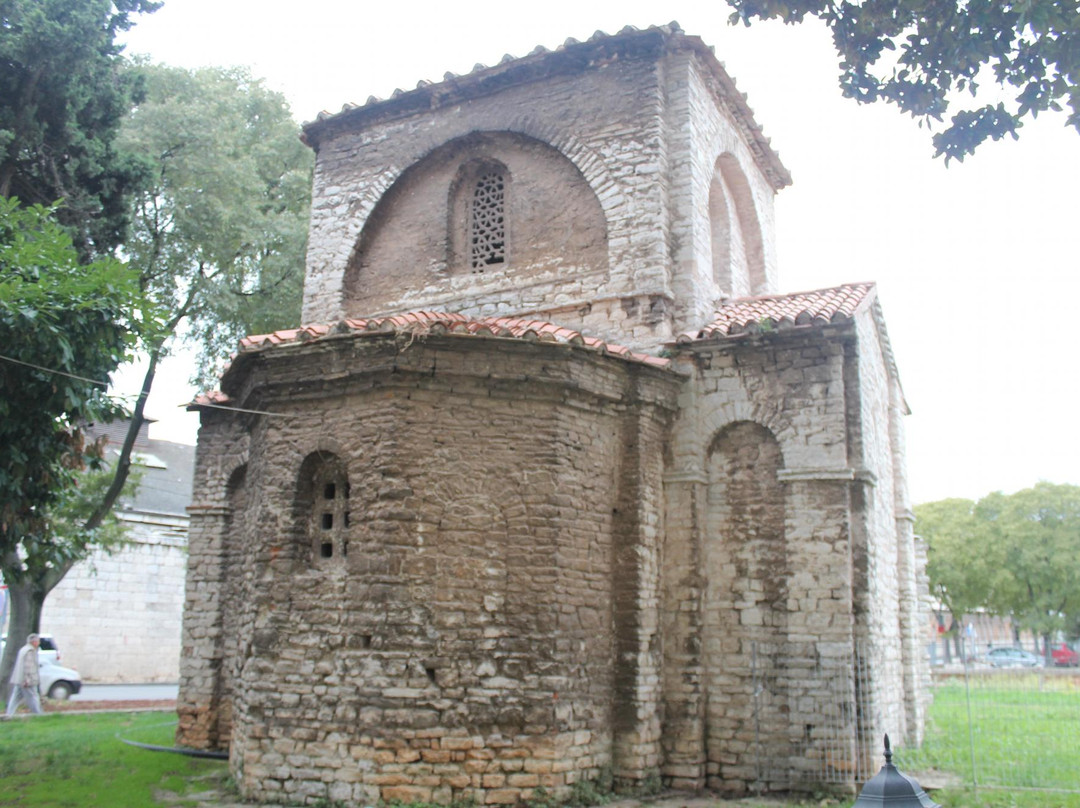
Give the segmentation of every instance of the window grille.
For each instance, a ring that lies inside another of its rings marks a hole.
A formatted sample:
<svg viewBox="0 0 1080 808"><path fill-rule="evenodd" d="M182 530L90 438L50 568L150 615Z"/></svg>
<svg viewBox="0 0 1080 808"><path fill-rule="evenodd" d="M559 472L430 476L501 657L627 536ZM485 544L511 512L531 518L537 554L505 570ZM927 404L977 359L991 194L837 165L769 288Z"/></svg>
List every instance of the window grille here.
<svg viewBox="0 0 1080 808"><path fill-rule="evenodd" d="M347 554L347 530L349 526L349 485L345 475L335 464L325 464L314 472L312 509L310 520L310 534L313 558L318 562L336 558L343 560Z"/></svg>
<svg viewBox="0 0 1080 808"><path fill-rule="evenodd" d="M476 182L470 207L469 227L470 247L470 266L474 273L483 272L486 267L506 263L505 213L505 178L501 172L491 171L482 175Z"/></svg>

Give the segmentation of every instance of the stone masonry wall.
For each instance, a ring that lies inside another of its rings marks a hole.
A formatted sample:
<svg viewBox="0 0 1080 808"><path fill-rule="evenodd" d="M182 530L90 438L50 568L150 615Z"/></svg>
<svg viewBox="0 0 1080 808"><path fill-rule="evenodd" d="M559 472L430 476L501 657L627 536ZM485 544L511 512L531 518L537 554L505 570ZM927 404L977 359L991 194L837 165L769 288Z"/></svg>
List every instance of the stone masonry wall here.
<svg viewBox="0 0 1080 808"><path fill-rule="evenodd" d="M565 302L581 306L593 300L613 297L667 293L666 247L656 226L663 221L663 185L656 182L663 151L662 100L654 58L631 59L580 74L556 76L540 84L516 85L458 106L423 111L423 129L416 128L417 114L378 121L358 130L341 132L319 144L315 176L303 321L330 322L344 315L341 296L345 271L365 223L385 191L411 166L444 144L475 132L513 132L533 138L560 151L585 177L605 212L611 254L609 279L602 276ZM440 306L468 313L487 302L503 304L505 312L548 306L563 292L557 272L544 286L518 287L512 274L504 274L505 281L497 290L441 296ZM418 290L403 288L403 296ZM414 300L405 308L418 308Z"/></svg>
<svg viewBox="0 0 1080 808"><path fill-rule="evenodd" d="M842 329L826 327L806 335L774 335L694 347L679 362L694 374L682 394L667 481L667 534L665 544L665 773L675 785L713 787L729 793L742 793L754 787L776 789L820 780L828 767L849 768L855 759L856 726L839 727L829 711L839 687L853 693L853 631L849 488L855 476L847 461L848 427L843 347L853 337ZM758 514L753 508L769 490L778 504ZM736 493L748 487L760 492L740 498ZM732 508L747 511L737 519Z"/></svg>
<svg viewBox="0 0 1080 808"><path fill-rule="evenodd" d="M47 598L42 619L42 631L53 634L60 647L62 665L78 670L85 682L107 683L177 682L179 671L181 626L186 562L187 521L185 517L128 512L120 514L130 542L110 554L99 550L73 567Z"/></svg>
<svg viewBox="0 0 1080 808"><path fill-rule="evenodd" d="M420 308L456 311L474 315L533 315L637 348L653 348L699 323L719 295L710 264L708 207L709 185L721 153L730 155L747 181L746 203L753 207L769 281L755 291L769 291L774 281L772 187L744 144L720 89L699 60L658 35L643 35L592 66L554 72L532 81L491 83L499 89L456 103L428 103L419 108L356 110L319 133L303 316L304 322L331 322L345 315L374 315ZM461 223L453 215L439 216L452 197L452 165L443 158L474 140L511 140L526 145L491 153L527 182L508 193L522 207L508 215L508 262L480 273L458 274L448 267L446 246ZM420 204L423 215L392 224L402 233L383 237L376 257L370 257L364 234L382 227L383 207ZM534 221L562 221L568 211L581 218L555 229L579 228L567 238L582 248L567 252L565 239L526 239ZM546 153L560 154L577 173L563 180ZM440 187L418 196L407 192L421 174ZM404 229L429 219L434 225L409 238ZM365 262L371 262L371 291L360 280ZM378 262L393 264L381 281L374 270ZM595 221L587 197L594 195L602 221ZM607 251L602 262L591 254L598 246Z"/></svg>
<svg viewBox="0 0 1080 808"><path fill-rule="evenodd" d="M260 798L433 801L472 795L487 803L514 803L541 786L558 792L611 766L632 782L658 766L656 593L657 563L642 564L632 549L659 536L658 467L644 475L626 440L659 446L674 398L670 374L640 368L632 388L626 363L566 349L457 338L405 348L384 337L287 353L243 384L259 394L260 407L287 411L288 417L255 419L246 473L261 481L229 521L254 526L243 534L242 569L231 574L246 587L224 611L237 610L238 636L230 639L220 667L238 672L232 691L232 767L246 794ZM314 451L339 456L348 470L350 512L347 557L315 560L302 516L292 507L298 470ZM612 692L621 688L632 697L627 713L612 714ZM612 586L621 579L613 563L641 582L626 592ZM640 649L625 665L615 653L622 647ZM632 418L620 400L639 402Z"/></svg>
<svg viewBox="0 0 1080 808"><path fill-rule="evenodd" d="M720 297L776 293L779 289L775 248L774 189L765 176L755 168L753 159L727 105L717 100L724 95L695 54L684 52L672 57L668 77L668 106L671 176L670 188L671 236L673 246L673 289L676 300L676 332L690 330L709 320ZM728 155L746 184L746 198L741 201L751 210L756 226L752 236L760 246L764 282L753 286L749 277L735 277L731 286L720 285L715 275L710 210L710 189L722 155Z"/></svg>
<svg viewBox="0 0 1080 808"><path fill-rule="evenodd" d="M861 483L855 484L860 535L855 547L854 566L857 584L856 633L867 674L865 681L871 692L862 694L864 705L862 733L869 749L877 749L870 741L889 731L899 737L906 737L905 688L902 672L903 641L900 630L901 597L895 503L893 447L890 431L891 415L891 383L872 313L866 311L856 319L857 355L850 360L857 364L858 394L852 403L858 406L858 423L854 427L857 440L853 441L852 463L861 473Z"/></svg>
<svg viewBox="0 0 1080 808"><path fill-rule="evenodd" d="M229 541L230 527L236 523L230 511L230 481L234 481L239 470L246 467L249 440L244 421L225 411L211 409L202 413L196 459L189 536L188 559L182 632L177 739L178 744L200 749L227 748L232 724L232 694L227 688L223 671L232 670L240 637L233 634L237 612L242 609L240 583L226 575L235 569L236 541Z"/></svg>

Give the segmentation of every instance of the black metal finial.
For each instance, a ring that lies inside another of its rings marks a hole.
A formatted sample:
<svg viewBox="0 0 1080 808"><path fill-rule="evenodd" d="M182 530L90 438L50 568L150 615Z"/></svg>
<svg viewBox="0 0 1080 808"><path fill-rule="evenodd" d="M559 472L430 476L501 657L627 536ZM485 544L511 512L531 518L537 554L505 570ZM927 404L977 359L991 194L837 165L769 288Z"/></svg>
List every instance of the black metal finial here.
<svg viewBox="0 0 1080 808"><path fill-rule="evenodd" d="M878 774L865 784L852 808L913 808L942 808L937 803L933 802L915 780L901 772L892 763L893 754L887 733L884 737L885 765Z"/></svg>

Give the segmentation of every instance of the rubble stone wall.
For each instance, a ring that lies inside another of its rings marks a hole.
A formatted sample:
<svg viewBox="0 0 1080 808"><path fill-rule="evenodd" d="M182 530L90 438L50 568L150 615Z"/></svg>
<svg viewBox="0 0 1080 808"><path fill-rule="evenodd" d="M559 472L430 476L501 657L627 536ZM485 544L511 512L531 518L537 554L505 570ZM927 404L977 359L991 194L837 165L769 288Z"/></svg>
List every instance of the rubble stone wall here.
<svg viewBox="0 0 1080 808"><path fill-rule="evenodd" d="M366 339L351 346L302 350L256 372L261 405L288 413L253 428L246 473L262 481L226 519L222 546L241 541L243 550L228 579L242 584L222 613L234 613L238 633L225 644L217 690L235 670L235 681L219 699L232 704L231 761L247 794L264 798L431 801L474 796L487 803L514 803L541 787L558 791L618 764L627 780L642 780L659 763L656 627L657 560L640 559L635 548L659 536L659 466L650 450L648 475L626 441L661 445L674 395L672 374L568 349L510 343L493 352L490 340L468 339L402 348L391 339ZM341 459L349 482L347 554L319 558L308 515L293 507L305 458L319 454ZM621 688L633 697L626 716L612 710L612 692ZM193 746L208 741L191 721L178 739ZM640 652L624 664L615 651L625 645ZM206 476L206 488L224 490L227 480ZM221 561L216 557L203 565L212 577ZM340 367L337 379L311 371ZM213 580L196 580L196 590L214 587ZM615 585L622 579L639 582L624 591ZM644 602L653 617L639 617Z"/></svg>

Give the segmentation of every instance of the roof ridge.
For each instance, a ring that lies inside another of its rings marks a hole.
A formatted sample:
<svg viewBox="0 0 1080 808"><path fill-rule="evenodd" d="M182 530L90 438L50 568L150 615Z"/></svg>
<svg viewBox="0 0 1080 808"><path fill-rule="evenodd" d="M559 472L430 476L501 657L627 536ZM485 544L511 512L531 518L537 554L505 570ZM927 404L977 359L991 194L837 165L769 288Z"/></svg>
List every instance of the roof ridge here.
<svg viewBox="0 0 1080 808"><path fill-rule="evenodd" d="M775 293L760 295L751 295L734 298L725 298L720 305L729 305L747 301L789 299L796 297L824 293L841 289L854 289L860 287L876 287L876 281L862 281L860 282L847 282L833 286L783 293Z"/></svg>
<svg viewBox="0 0 1080 808"><path fill-rule="evenodd" d="M493 65L475 63L472 69L464 73L445 72L441 81L433 81L425 79L419 79L414 90L423 89L494 69L533 57L540 57L564 51L571 47L592 44L603 40L655 31L672 34L686 34L678 22L673 20L665 25L651 25L643 29L628 24L613 35L598 29L584 42L570 36L561 44L552 49L539 44L522 57L507 53ZM393 100L413 91L395 87L388 99L370 95L363 103L345 102L337 113L322 109L317 115L314 121L303 121L302 127L335 117L340 114L360 108L377 105L389 100Z"/></svg>
<svg viewBox="0 0 1080 808"><path fill-rule="evenodd" d="M608 43L618 46L632 39L660 35L665 43L672 41L694 51L699 56L711 79L712 89L722 104L728 106L753 156L776 190L791 184L791 176L755 118L746 94L738 90L734 79L728 74L724 63L716 58L715 49L704 42L700 36L687 34L675 20L665 25L654 25L641 29L629 25L612 34L599 30L583 42L571 37L552 50L539 45L521 58L506 54L494 65L477 64L466 74L445 73L441 81L420 80L412 90L395 88L387 99L372 95L362 104L346 102L338 112L320 111L314 120L302 123L301 140L317 149L321 132L345 116L360 115L387 104L397 105L411 114L422 108L431 110L445 103L458 103L463 95L471 91L484 95L505 83L489 81L495 74L501 74L519 67L534 66L570 50L596 48ZM578 70L590 67L588 62Z"/></svg>

